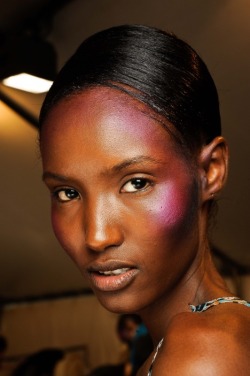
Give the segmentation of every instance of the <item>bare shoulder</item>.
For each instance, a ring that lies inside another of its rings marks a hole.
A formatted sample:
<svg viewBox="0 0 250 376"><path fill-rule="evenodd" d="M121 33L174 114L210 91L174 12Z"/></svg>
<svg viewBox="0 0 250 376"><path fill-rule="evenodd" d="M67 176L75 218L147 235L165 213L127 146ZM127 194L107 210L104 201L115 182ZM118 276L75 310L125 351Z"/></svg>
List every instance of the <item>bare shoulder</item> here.
<svg viewBox="0 0 250 376"><path fill-rule="evenodd" d="M230 305L217 307L202 313L183 313L175 316L170 324L162 345L153 368L153 376L197 376L195 375L212 376L216 375L225 376L234 376L238 374L245 376L249 375L250 335L250 308L242 307Z"/></svg>

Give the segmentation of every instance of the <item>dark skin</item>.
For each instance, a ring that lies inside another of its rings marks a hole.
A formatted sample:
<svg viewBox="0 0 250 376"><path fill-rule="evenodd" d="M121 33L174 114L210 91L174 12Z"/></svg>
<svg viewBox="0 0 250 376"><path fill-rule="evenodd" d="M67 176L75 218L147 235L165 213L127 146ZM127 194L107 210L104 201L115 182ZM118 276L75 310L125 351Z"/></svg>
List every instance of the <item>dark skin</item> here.
<svg viewBox="0 0 250 376"><path fill-rule="evenodd" d="M78 266L81 272L89 281L101 304L114 313L140 313L156 345L163 336L164 340L153 369L153 376L178 375L217 375L228 376L238 374L240 363L241 375L248 375L249 334L250 324L249 311L246 307L234 304L226 304L215 307L201 314L190 312L189 304L196 305L215 298L232 295L217 272L210 257L207 235L208 209L209 201L223 189L227 174L228 149L225 140L218 136L209 144L203 146L195 157L195 163L191 163L181 153L172 137L150 114L150 110L127 95L114 89L98 87L86 90L81 93L60 101L49 113L43 125L41 137L41 150L45 182L52 194L52 222L55 233L61 245ZM151 358L139 372L140 376L147 375Z"/></svg>

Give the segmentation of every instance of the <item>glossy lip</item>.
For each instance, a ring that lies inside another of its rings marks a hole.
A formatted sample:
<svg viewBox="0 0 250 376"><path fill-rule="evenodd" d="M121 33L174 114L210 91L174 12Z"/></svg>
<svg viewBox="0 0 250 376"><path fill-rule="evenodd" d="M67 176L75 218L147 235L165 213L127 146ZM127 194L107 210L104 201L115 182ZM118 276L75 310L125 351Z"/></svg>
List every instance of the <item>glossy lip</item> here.
<svg viewBox="0 0 250 376"><path fill-rule="evenodd" d="M107 292L117 291L123 289L129 285L135 278L139 271L136 267L120 261L110 260L112 261L107 261L102 263L98 263L92 264L87 268L87 275L90 281L94 288L100 291ZM118 269L126 269L124 272L118 275L107 275L101 274L98 272L104 272L117 270Z"/></svg>

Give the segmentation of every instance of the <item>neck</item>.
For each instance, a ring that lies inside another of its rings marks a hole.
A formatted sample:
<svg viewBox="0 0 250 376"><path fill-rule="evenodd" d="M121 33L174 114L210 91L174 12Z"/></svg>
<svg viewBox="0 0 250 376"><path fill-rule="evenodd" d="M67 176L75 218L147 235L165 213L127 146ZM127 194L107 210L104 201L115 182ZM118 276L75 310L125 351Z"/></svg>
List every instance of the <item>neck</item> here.
<svg viewBox="0 0 250 376"><path fill-rule="evenodd" d="M201 256L197 255L189 270L172 290L167 292L152 305L144 309L140 314L152 337L154 344L157 345L161 338L163 338L170 322L175 315L185 312L190 312L189 304L197 305L222 296L230 296L232 294L227 288L222 278L217 271L212 260L210 252L206 246L204 251L203 251Z"/></svg>

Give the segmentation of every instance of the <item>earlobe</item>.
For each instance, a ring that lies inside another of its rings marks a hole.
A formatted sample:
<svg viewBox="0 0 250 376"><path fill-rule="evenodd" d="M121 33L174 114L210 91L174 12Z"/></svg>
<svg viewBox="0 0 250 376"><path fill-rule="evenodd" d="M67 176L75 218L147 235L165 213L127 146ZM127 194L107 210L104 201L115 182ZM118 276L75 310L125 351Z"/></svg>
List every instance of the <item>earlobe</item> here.
<svg viewBox="0 0 250 376"><path fill-rule="evenodd" d="M221 191L225 184L227 176L228 168L228 147L226 142L223 137L219 136L212 140L209 144L204 146L201 151L200 156L200 172L202 195L202 201L205 202L212 199Z"/></svg>

